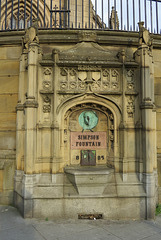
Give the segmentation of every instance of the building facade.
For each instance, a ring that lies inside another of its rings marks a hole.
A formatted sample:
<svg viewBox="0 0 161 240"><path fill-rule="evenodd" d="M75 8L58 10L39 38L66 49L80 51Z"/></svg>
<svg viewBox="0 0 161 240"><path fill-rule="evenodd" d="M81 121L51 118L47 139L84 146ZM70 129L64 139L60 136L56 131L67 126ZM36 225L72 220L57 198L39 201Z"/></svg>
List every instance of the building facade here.
<svg viewBox="0 0 161 240"><path fill-rule="evenodd" d="M0 130L0 204L14 204L20 211L24 217L49 218L77 218L81 215L88 215L99 214L108 219L153 219L155 215L155 207L160 201L160 103L160 81L161 75L160 68L161 56L160 35L151 34L144 28L143 23L139 23L139 33L133 32L87 30L39 30L36 24L24 31L0 32L0 79L1 85Z"/></svg>

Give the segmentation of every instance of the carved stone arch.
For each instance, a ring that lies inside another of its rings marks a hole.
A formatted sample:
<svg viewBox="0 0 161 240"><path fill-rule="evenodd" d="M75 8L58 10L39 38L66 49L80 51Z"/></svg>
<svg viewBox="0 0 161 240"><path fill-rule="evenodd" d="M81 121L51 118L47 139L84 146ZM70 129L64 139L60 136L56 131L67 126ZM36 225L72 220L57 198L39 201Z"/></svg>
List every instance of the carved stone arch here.
<svg viewBox="0 0 161 240"><path fill-rule="evenodd" d="M117 120L117 127L118 127L121 121L121 116L122 112L120 106L117 105L117 103L110 99L110 98L102 96L101 95L92 93L93 94L86 94L84 93L76 96L72 96L64 100L57 108L56 113L57 111L57 116L64 116L67 111L71 108L79 103L81 104L89 102L91 103L100 104L105 107L109 108L114 115Z"/></svg>
<svg viewBox="0 0 161 240"><path fill-rule="evenodd" d="M110 167L115 167L115 158L118 158L119 154L119 135L118 137L119 131L118 132L119 127L121 118L120 110L114 104L109 101L100 101L100 99L95 96L95 98L94 98L90 96L85 98L78 101L73 100L67 104L66 104L61 108L59 114L58 113L59 120L61 115L61 121L62 134L61 139L63 139L63 143L61 144L65 146L61 150L64 151L63 158L67 160L65 165L72 165L73 163L71 151L70 141L71 137L71 132L74 130L71 130L71 124L70 116L74 113L78 112L77 116L77 120L78 120L78 116L83 110L94 111L99 112L99 116L106 116L107 122L107 129L105 129L105 131L107 130L107 141L106 156L106 160L101 164L106 164ZM78 157L78 153L75 157L75 158ZM78 132L81 131L80 127ZM102 131L99 128L98 131ZM76 127L75 132L78 128ZM76 162L79 164L79 161ZM80 160L80 155L79 158Z"/></svg>

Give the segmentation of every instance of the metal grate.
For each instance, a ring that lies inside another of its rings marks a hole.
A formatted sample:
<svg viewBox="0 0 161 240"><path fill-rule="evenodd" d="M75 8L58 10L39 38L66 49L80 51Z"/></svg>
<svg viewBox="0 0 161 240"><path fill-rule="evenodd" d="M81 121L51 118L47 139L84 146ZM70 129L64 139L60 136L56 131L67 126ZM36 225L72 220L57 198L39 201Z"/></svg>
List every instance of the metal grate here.
<svg viewBox="0 0 161 240"><path fill-rule="evenodd" d="M0 0L0 30L3 31L17 30L24 29L32 25L33 19L38 19L38 24L39 28L46 29L99 29L106 30L110 29L114 30L133 31L138 31L138 21L145 21L145 27L149 29L151 33L161 34L161 23L160 19L161 13L161 0Z"/></svg>
<svg viewBox="0 0 161 240"><path fill-rule="evenodd" d="M103 214L100 214L97 213L93 214L78 214L78 219L85 219L90 220L103 219Z"/></svg>

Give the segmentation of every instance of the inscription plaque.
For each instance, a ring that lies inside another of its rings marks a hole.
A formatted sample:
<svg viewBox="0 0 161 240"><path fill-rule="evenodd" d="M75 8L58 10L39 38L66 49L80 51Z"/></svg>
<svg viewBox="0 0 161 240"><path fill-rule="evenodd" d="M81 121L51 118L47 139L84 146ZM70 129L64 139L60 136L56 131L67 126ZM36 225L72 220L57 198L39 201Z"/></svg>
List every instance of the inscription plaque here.
<svg viewBox="0 0 161 240"><path fill-rule="evenodd" d="M71 132L71 149L91 150L100 149L106 149L107 145L107 136L106 132L75 132Z"/></svg>

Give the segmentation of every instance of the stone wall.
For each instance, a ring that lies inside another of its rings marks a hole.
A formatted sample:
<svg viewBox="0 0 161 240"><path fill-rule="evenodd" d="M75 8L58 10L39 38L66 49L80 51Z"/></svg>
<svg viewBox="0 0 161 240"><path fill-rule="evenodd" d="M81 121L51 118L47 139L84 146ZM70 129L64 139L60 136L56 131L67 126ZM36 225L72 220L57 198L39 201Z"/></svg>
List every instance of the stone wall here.
<svg viewBox="0 0 161 240"><path fill-rule="evenodd" d="M42 155L34 161L34 166L24 166L24 151L20 152L18 149L22 149L19 144L16 154L16 129L17 127L17 137L22 139L24 129L23 125L24 112L20 105L16 105L23 99L22 104L25 100L25 92L27 88L27 80L28 62L21 57L22 50L21 43L25 32L13 33L4 33L0 33L0 104L1 102L0 109L0 204L14 204L13 198L14 182L14 175L16 163L16 155L17 153L17 165L16 169L29 174L42 173L49 173L53 170L53 173L63 172L64 164L66 163L60 163L58 168L55 169L51 162L50 156L45 155L46 148L48 152L52 151L51 141L47 142L51 134L48 125L42 127L41 123L37 125L39 133L43 132L44 135L42 145L43 145L38 151L38 155L42 150ZM40 65L45 68L50 65L51 55L54 48L55 54L57 50L65 52L77 44L81 37L80 31L75 30L71 31L67 30L59 31L54 31L45 30L38 33L41 51L38 56L42 56L43 60ZM139 36L137 33L126 33L106 31L98 31L94 37L99 45L110 52L114 53L115 57L118 53L118 59L122 62L125 55L132 59L134 53L137 49ZM153 36L154 40L153 58L154 64L155 100L157 115L157 120L156 124L157 128L157 138L154 140L157 141L158 171L159 186L161 186L161 162L160 158L161 154L161 143L160 145L161 131L160 125L161 117L161 81L160 83L161 75L160 67L161 63L160 50L161 52L160 36ZM126 166L124 169L120 168L120 161L116 167L117 171L126 173L131 172L133 173L136 169L134 157L129 164L127 160ZM19 125L16 126L16 107L18 106L19 108L22 122L18 121L21 126L21 134L19 134ZM31 180L27 180L26 184L30 188L31 181L37 181L38 185L43 183L41 179L34 180L34 176ZM57 179L55 182L59 184L60 190L55 187L59 195L63 187L63 178L61 175L61 185ZM83 38L87 43L89 37L91 40L93 32L89 34L85 31ZM42 91L39 96L39 107L42 107L42 96L46 93ZM129 137L129 141L134 142L134 136L130 135L129 136L132 126L126 136ZM20 187L16 186L20 198L24 185ZM22 175L21 177L18 172L16 173L17 183L22 180ZM138 188L138 192L142 190L141 201L144 202L144 192L142 188ZM47 175L49 184L53 184L54 180L51 180L49 175ZM30 154L30 148L28 148L28 154L27 158L31 161ZM48 74L43 74L48 82ZM69 188L75 191L68 181ZM40 189L37 194L41 200ZM51 126L56 132L57 126ZM133 114L132 109L126 114ZM127 157L132 153L127 150ZM153 159L154 165L154 169L156 168L155 159ZM137 103L136 115L138 113L138 101ZM135 156L135 150L133 145L132 148ZM34 204L37 205L39 208L39 201ZM23 144L22 140L17 143ZM22 60L26 64L22 65ZM40 73L39 71L39 76L44 76ZM28 142L30 142L30 134L29 136ZM89 54L89 62L90 60L90 52ZM38 82L42 82L40 78ZM137 88L139 92L139 84ZM40 86L38 90L42 90ZM57 158L57 162L61 159ZM143 166L139 166L140 170ZM119 179L121 187L121 179ZM116 102L118 97L115 97ZM50 104L45 103L45 106ZM44 163L43 161L42 156L44 157ZM37 211L34 215L37 216ZM52 92L47 94L53 94ZM138 212L137 219L139 214Z"/></svg>
<svg viewBox="0 0 161 240"><path fill-rule="evenodd" d="M3 44L0 44L0 204L13 204L14 175L15 170L16 148L16 108L18 96L19 72L19 59L21 52L21 46L17 44L14 45L12 42L12 36L9 36L10 45L6 45L4 40Z"/></svg>
<svg viewBox="0 0 161 240"><path fill-rule="evenodd" d="M156 138L157 144L157 163L158 175L159 193L159 201L161 204L161 189L160 191L161 183L161 70L160 68L161 64L161 60L160 51L159 51L156 49L154 49L154 63L155 61L154 67L155 85L154 85L155 87L154 92L155 90L155 95L156 113L156 120L157 136L157 140Z"/></svg>

